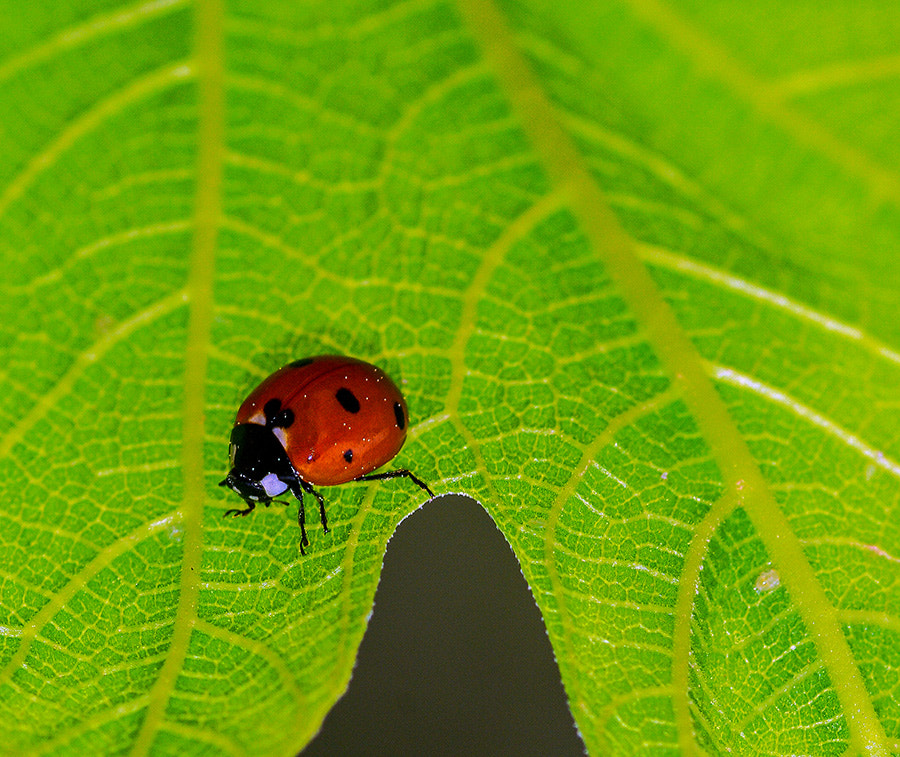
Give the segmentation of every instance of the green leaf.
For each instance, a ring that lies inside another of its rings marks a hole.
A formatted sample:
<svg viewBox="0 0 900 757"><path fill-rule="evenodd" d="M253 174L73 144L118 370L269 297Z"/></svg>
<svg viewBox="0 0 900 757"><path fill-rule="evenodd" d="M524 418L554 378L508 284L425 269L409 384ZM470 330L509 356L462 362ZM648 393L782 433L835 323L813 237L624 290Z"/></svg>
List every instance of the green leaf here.
<svg viewBox="0 0 900 757"><path fill-rule="evenodd" d="M887 754L900 751L897 506L900 499L900 341L896 43L900 14L890 3L576 3L401 0L339 3L90 0L42 7L5 1L0 41L0 338L3 348L0 453L0 744L23 754L292 754L307 743L347 684L369 614L386 544L399 521L422 503L421 492L401 480L325 489L331 533L322 534L311 511L309 554L300 556L295 507L224 520L236 498L220 488L234 410L257 381L290 359L323 352L347 353L377 362L402 384L413 418L410 441L396 460L443 492L462 491L478 498L510 541L545 619L575 719L591 754Z"/></svg>

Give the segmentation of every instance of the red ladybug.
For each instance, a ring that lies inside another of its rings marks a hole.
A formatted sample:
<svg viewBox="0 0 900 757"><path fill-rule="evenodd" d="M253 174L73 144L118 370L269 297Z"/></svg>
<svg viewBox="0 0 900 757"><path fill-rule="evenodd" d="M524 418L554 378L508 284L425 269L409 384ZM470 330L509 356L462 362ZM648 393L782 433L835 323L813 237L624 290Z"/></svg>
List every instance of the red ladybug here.
<svg viewBox="0 0 900 757"><path fill-rule="evenodd" d="M325 355L294 361L266 378L239 407L230 439L231 470L220 485L231 488L246 501L247 508L228 510L224 516L246 516L260 503L268 506L276 497L289 490L299 501L298 521L301 531L301 551L309 543L305 532L304 491L318 500L324 532L328 531L323 497L314 486L331 486L353 481L367 481L407 477L432 497L431 489L407 469L371 474L396 456L407 438L408 414L405 400L396 385L381 369L368 363L343 356Z"/></svg>

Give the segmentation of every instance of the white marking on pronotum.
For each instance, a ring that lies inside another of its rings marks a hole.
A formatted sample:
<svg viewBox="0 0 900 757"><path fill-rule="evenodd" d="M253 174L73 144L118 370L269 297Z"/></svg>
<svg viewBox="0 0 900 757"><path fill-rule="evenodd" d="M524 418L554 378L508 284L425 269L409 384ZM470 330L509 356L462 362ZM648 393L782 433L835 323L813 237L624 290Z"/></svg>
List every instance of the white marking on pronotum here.
<svg viewBox="0 0 900 757"><path fill-rule="evenodd" d="M286 491L289 487L285 483L278 478L276 474L271 473L260 480L260 483L269 497L274 497L279 495Z"/></svg>
<svg viewBox="0 0 900 757"><path fill-rule="evenodd" d="M783 392L729 368L717 366L713 368L715 378L739 387L749 389L770 400L788 409L834 436L869 459L876 465L900 478L900 464L886 456L883 451L872 448L861 439L807 406L797 401Z"/></svg>

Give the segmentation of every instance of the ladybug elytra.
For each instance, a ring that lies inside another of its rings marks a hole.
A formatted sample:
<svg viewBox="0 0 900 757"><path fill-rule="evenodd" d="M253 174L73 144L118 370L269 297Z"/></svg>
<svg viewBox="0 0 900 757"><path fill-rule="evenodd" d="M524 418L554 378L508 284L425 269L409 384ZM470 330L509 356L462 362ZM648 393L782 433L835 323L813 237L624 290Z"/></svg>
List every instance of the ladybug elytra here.
<svg viewBox="0 0 900 757"><path fill-rule="evenodd" d="M315 486L332 486L353 481L370 481L406 477L433 497L431 489L408 469L371 473L395 457L406 440L408 421L407 404L394 382L377 366L345 356L325 355L294 361L266 378L244 401L238 410L230 440L231 471L219 485L229 487L245 500L247 508L228 510L224 515L247 516L259 504L269 505L275 497L289 491L299 502L298 523L301 530L301 552L309 543L305 529L304 492L317 498L324 532L328 532L324 499Z"/></svg>

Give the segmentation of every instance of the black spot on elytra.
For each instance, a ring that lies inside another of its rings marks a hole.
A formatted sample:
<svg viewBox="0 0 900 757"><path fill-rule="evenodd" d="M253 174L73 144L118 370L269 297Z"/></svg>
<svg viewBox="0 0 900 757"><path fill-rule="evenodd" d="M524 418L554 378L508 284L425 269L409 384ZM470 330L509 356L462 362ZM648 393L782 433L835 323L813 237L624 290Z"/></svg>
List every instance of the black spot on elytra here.
<svg viewBox="0 0 900 757"><path fill-rule="evenodd" d="M347 412L355 414L359 412L360 408L360 402L350 389L342 387L336 393L336 398L341 405Z"/></svg>
<svg viewBox="0 0 900 757"><path fill-rule="evenodd" d="M266 426L272 428L278 427L287 428L293 424L295 417L293 411L288 408L281 410L281 399L273 398L264 405L263 411L266 421Z"/></svg>
<svg viewBox="0 0 900 757"><path fill-rule="evenodd" d="M299 359L289 363L287 367L294 368L300 368L315 362L315 358L306 358L302 359Z"/></svg>
<svg viewBox="0 0 900 757"><path fill-rule="evenodd" d="M406 424L406 420L403 409L401 403L395 402L393 407L395 415L396 423L399 429L403 430Z"/></svg>
<svg viewBox="0 0 900 757"><path fill-rule="evenodd" d="M344 459L347 463L351 463L353 459L353 451L348 449L343 454Z"/></svg>
<svg viewBox="0 0 900 757"><path fill-rule="evenodd" d="M293 411L288 408L280 412L275 418L272 423L272 425L284 428L288 428L293 424L295 417Z"/></svg>
<svg viewBox="0 0 900 757"><path fill-rule="evenodd" d="M281 407L281 399L273 398L266 402L263 408L263 413L268 425L272 425L271 422L279 412Z"/></svg>

